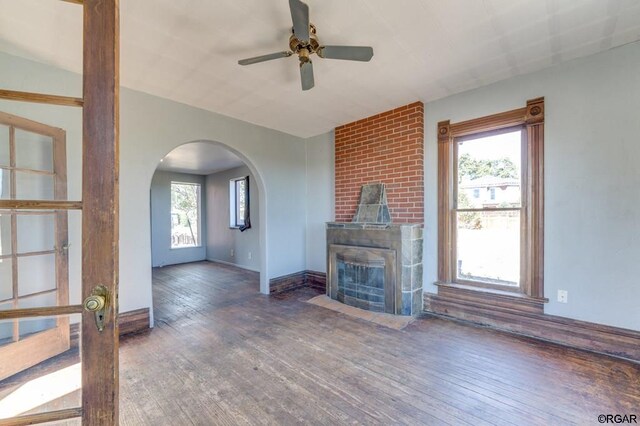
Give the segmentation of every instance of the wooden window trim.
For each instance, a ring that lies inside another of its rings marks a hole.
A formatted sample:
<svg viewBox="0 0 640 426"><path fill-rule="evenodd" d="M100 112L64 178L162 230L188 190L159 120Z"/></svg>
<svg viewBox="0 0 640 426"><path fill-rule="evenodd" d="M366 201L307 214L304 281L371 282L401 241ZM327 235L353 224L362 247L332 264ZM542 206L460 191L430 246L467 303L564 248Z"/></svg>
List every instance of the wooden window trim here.
<svg viewBox="0 0 640 426"><path fill-rule="evenodd" d="M456 140L472 135L497 133L509 128L523 128L522 171L521 248L520 272L520 288L514 288L517 293L506 290L484 289L475 282L472 288L492 294L499 290L501 295L513 294L518 297L525 296L545 302L544 295L543 251L544 243L544 107L544 98L538 98L527 101L526 107L462 122L452 124L449 120L439 122L437 131L438 137L438 284L454 288L462 284L468 289L469 282L456 280L454 263L456 246L455 241L455 192L454 177L456 173L456 164L454 156Z"/></svg>

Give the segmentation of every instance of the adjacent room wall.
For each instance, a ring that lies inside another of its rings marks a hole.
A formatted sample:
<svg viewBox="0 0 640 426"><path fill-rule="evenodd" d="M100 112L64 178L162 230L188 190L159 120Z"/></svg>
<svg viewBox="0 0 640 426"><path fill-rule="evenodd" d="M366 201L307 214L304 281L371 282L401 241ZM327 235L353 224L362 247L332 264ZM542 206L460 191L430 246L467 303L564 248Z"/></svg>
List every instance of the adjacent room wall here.
<svg viewBox="0 0 640 426"><path fill-rule="evenodd" d="M208 227L207 237L206 256L208 260L233 264L249 270L260 271L259 261L260 257L259 232L260 228L259 211L260 200L255 179L248 167L242 166L206 176L206 193L208 204L206 215ZM231 179L247 176L249 177L251 228L241 232L236 228L230 228L229 183Z"/></svg>
<svg viewBox="0 0 640 426"><path fill-rule="evenodd" d="M456 122L523 107L528 99L545 96L545 296L549 298L545 313L640 331L640 286L637 278L640 274L640 171L640 43L636 42L613 50L569 62L535 73L517 77L482 88L425 104L425 201L425 291L434 292L437 269L437 122L449 119ZM569 290L568 304L556 302L558 289Z"/></svg>
<svg viewBox="0 0 640 426"><path fill-rule="evenodd" d="M175 264L199 261L206 259L207 237L207 222L205 213L207 208L207 201L204 176L191 174L156 171L152 178L150 195L151 203L151 238L152 266L157 267ZM171 183L175 182L196 183L201 185L200 222L200 246L194 247L171 249Z"/></svg>
<svg viewBox="0 0 640 426"><path fill-rule="evenodd" d="M306 193L306 148L304 139L136 91L123 88L120 95L120 293L119 302L121 312L152 306L151 277L151 237L149 192L152 177L161 159L176 147L189 142L205 140L222 145L236 154L248 165L257 181L260 194L260 214L265 224L261 229L261 291L268 293L268 279L306 270L306 209L304 201ZM0 52L0 71L4 89L77 96L81 95L81 75ZM69 199L81 200L81 108L59 107L20 102L0 101L0 110L22 116L67 130L69 186ZM79 214L70 218L70 264L72 277L71 303L80 303L79 282L81 260L80 249L82 245Z"/></svg>

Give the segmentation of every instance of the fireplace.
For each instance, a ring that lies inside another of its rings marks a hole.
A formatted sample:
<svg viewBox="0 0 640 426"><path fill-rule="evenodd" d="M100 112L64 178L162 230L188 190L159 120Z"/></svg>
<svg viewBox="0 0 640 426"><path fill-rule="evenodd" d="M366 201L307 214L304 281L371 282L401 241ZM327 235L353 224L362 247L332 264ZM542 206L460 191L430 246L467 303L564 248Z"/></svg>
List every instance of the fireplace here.
<svg viewBox="0 0 640 426"><path fill-rule="evenodd" d="M327 251L328 255L327 296L343 303L363 309L400 315L416 315L422 311L422 228L420 224L399 224L391 223L383 184L363 185L360 204L353 222L327 222Z"/></svg>
<svg viewBox="0 0 640 426"><path fill-rule="evenodd" d="M364 309L373 311L394 313L393 301L395 294L395 272L396 256L395 251L386 249L369 248L365 250L359 247L332 244L329 251L336 257L332 259L335 265L336 281L336 299L343 303Z"/></svg>

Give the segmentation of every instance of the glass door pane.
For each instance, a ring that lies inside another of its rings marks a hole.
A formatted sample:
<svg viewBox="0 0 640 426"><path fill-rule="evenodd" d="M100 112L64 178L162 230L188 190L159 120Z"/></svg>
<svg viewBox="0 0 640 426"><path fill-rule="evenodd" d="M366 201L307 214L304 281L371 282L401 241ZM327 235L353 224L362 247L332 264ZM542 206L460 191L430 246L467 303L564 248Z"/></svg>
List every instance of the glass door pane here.
<svg viewBox="0 0 640 426"><path fill-rule="evenodd" d="M54 200L54 179L53 175L46 175L29 172L17 171L16 174L16 199L35 200Z"/></svg>
<svg viewBox="0 0 640 426"><path fill-rule="evenodd" d="M0 167L5 166L10 166L10 159L9 138L9 126L3 125L0 124Z"/></svg>
<svg viewBox="0 0 640 426"><path fill-rule="evenodd" d="M11 197L10 187L11 183L11 172L7 169L0 168L0 199L10 199Z"/></svg>
<svg viewBox="0 0 640 426"><path fill-rule="evenodd" d="M17 168L29 169L43 171L53 172L53 141L52 137L16 128L15 133L16 163Z"/></svg>

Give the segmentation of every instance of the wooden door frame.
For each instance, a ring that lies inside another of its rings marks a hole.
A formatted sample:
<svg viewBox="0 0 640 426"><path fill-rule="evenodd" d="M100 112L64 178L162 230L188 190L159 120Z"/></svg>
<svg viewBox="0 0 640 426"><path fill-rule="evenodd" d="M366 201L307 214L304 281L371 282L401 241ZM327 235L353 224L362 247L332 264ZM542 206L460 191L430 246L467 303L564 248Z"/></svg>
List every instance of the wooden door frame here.
<svg viewBox="0 0 640 426"><path fill-rule="evenodd" d="M118 294L119 190L118 186L119 172L119 0L84 0L83 87L83 208L82 229L83 233L82 264L83 299L89 296L93 288L99 285L105 286L110 296L106 307L104 331L99 331L93 323L95 318L93 313L84 311L83 316L82 339L82 389L83 425L117 425L119 420L118 393L119 378L118 363L119 336L117 319L118 305Z"/></svg>

